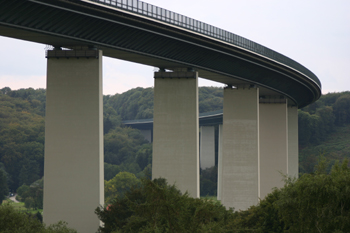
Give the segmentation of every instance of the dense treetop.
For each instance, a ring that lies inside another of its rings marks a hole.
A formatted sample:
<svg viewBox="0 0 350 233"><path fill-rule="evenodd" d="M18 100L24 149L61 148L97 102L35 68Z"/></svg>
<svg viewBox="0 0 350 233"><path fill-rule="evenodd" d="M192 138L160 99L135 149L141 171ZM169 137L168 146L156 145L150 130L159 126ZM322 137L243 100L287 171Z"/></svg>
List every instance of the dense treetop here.
<svg viewBox="0 0 350 233"><path fill-rule="evenodd" d="M220 203L206 199L196 199L189 197L187 193L183 194L173 185L168 185L164 179L147 180L143 179L141 185L134 186L122 196L118 196L109 206L96 208L96 213L104 225L99 228L99 233L124 232L228 232L250 232L263 233L267 232L278 233L288 232L293 233L314 233L323 232L344 233L349 231L350 227L350 170L348 166L348 160L344 160L342 164L336 163L328 174L325 159L321 159L313 174L304 174L298 179L285 178L285 186L275 190L260 201L258 205L252 206L247 210L234 212L233 209L226 210Z"/></svg>

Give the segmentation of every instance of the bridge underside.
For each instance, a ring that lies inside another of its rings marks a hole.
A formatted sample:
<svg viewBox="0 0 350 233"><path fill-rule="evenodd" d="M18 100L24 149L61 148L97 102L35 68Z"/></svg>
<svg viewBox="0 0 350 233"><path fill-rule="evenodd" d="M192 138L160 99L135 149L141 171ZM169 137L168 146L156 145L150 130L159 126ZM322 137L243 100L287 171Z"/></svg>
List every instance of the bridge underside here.
<svg viewBox="0 0 350 233"><path fill-rule="evenodd" d="M231 62L226 56L221 58L211 55L206 55L213 67L217 64L229 63L233 64L229 69L218 72L214 69L212 70L189 63L185 64L179 61L168 61L163 58L158 58L143 54L128 51L118 48L113 48L97 45L96 48L103 51L104 56L123 60L150 66L167 69L168 70L175 70L182 67L191 67L199 72L200 78L206 79L230 85L252 84L260 86L260 96L269 96L279 94L287 97L292 104L296 105L297 99L303 100L297 104L301 107L304 107L301 104L307 100L311 101L309 96L298 96L296 100L294 95L288 95L284 92L275 88L268 87L268 84L262 84L263 79L261 78L254 82L248 78L244 79L234 72L234 74L229 74L236 69L240 69L240 65L234 57ZM32 32L25 30L19 30L16 28L12 28L0 26L1 35L8 37L50 45L56 45L68 48L86 49L92 44L64 38L59 38L49 35L43 35L39 33ZM295 95L300 88L307 90L307 88L299 83L294 83L295 87L288 85L289 81L287 76L284 80L279 77L279 83L286 83L282 86L288 87L289 91L294 89ZM259 74L259 70L253 67L250 68L256 77L257 76L263 77L271 83L273 82L271 72ZM199 57L204 56L200 53L193 52ZM261 71L265 70L262 66ZM173 50L178 50L178 48L174 48Z"/></svg>
<svg viewBox="0 0 350 233"><path fill-rule="evenodd" d="M115 58L171 70L181 67L189 67L199 72L200 77L230 85L247 84L259 86L261 96L277 94L285 96L297 106L302 107L318 99L321 93L320 88L314 81L297 71L285 65L225 42L212 39L202 35L154 20L138 17L133 14L117 9L111 9L85 2L73 0L66 1L33 0L24 2L0 0L1 7L0 12L0 27L1 35L19 39L68 48L87 47L95 47L103 51L104 56Z"/></svg>
<svg viewBox="0 0 350 233"><path fill-rule="evenodd" d="M171 182L176 181L183 192L188 190L192 196L199 197L198 118L197 73L203 78L227 84L229 88L225 89L223 132L218 133L222 140L222 150L219 154L219 168L219 186L218 193L227 207L247 208L250 204L256 204L259 197L263 197L270 188L281 185L276 180L277 170L295 175L297 166L297 134L295 122L288 121L288 117L295 118L296 113L289 113L286 109L303 107L317 100L321 94L320 84L317 78L309 77L310 71L303 73L283 63L222 40L119 9L110 8L87 1L71 0L39 0L17 1L0 0L0 35L23 40L51 45L56 48L48 53L48 71L45 160L44 222L49 223L61 220L65 220L80 232L95 232L100 224L93 214L93 208L103 203L103 161L101 69L101 54L95 57L88 57L95 52L101 50L105 56L148 65L160 68L165 76L176 75L177 71L187 70L196 74L195 80L188 77L176 77L163 84L165 77L156 77L155 97L155 118L153 175L168 178ZM260 108L261 104L273 105L281 107L270 112L266 106ZM282 158L278 157L271 148L278 146ZM274 124L271 119L281 120L278 128ZM60 50L61 47L71 50L67 52ZM274 135L268 135L271 126ZM163 70L176 71L169 74ZM73 58L71 54L80 54ZM177 125L171 125L175 119ZM227 96L233 93L232 99ZM289 134L288 127L293 129ZM89 64L95 59L94 65ZM69 195L73 189L74 195ZM242 88L242 95L238 95ZM243 200L246 196L250 200ZM274 113L271 117L268 112Z"/></svg>

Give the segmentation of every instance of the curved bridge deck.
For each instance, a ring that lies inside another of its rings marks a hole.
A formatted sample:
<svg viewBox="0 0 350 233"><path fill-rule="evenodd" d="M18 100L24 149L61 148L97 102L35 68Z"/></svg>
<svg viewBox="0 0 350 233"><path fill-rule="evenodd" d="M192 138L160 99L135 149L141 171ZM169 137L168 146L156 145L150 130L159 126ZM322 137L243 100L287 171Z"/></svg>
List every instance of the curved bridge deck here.
<svg viewBox="0 0 350 233"><path fill-rule="evenodd" d="M82 0L43 0L15 1L0 0L0 35L51 45L58 47L75 48L83 46L100 48L106 56L144 64L169 70L187 67L194 69L199 72L200 77L234 86L242 84L257 85L260 89L260 97L279 94L284 96L300 108L317 100L321 94L321 84L317 77L305 67L293 60L277 52L256 43L234 34L188 17L136 0Z"/></svg>

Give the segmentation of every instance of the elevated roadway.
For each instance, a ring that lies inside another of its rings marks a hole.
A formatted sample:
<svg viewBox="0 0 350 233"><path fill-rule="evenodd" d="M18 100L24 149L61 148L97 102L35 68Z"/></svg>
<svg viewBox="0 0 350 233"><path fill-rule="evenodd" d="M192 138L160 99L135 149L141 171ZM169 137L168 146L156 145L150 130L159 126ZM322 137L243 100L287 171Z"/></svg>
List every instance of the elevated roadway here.
<svg viewBox="0 0 350 233"><path fill-rule="evenodd" d="M321 83L313 73L297 62L277 52L239 36L229 32L190 18L140 1L130 0L90 0L38 0L16 1L1 0L0 19L0 35L35 42L51 45L55 47L76 48L84 46L89 47L94 47L103 51L104 56L116 58L170 70L178 68L188 67L199 72L200 77L230 85L246 84L259 86L261 97L278 94L286 97L300 108L317 100L321 94Z"/></svg>

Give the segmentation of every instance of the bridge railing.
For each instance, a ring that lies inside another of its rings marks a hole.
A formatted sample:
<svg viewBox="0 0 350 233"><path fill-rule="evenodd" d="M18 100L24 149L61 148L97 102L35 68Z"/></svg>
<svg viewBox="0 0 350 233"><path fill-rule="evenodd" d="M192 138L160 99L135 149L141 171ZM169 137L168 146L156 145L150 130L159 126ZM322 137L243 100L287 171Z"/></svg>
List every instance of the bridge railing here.
<svg viewBox="0 0 350 233"><path fill-rule="evenodd" d="M289 58L284 55L252 41L238 35L191 18L153 5L137 0L89 0L91 1L100 3L122 9L168 23L174 25L218 39L232 44L259 54L284 64L297 70L310 78L318 84L321 89L321 84L316 75L299 63Z"/></svg>

